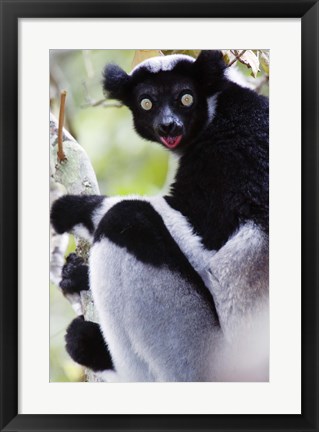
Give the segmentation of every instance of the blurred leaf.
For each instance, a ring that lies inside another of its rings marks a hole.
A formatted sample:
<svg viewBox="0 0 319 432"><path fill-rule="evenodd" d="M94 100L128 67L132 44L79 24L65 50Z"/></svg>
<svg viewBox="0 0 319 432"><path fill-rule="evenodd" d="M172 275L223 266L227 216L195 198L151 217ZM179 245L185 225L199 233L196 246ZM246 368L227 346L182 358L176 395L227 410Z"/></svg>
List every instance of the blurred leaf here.
<svg viewBox="0 0 319 432"><path fill-rule="evenodd" d="M135 50L135 52L132 64L132 68L133 68L145 60L149 58L163 55L163 53L159 50Z"/></svg>
<svg viewBox="0 0 319 432"><path fill-rule="evenodd" d="M161 50L161 52L165 55L171 55L176 53L176 50Z"/></svg>
<svg viewBox="0 0 319 432"><path fill-rule="evenodd" d="M259 68L259 59L257 55L251 50L246 50L238 59L238 61L244 64L248 67L252 69L252 74L256 79L257 74L260 69Z"/></svg>
<svg viewBox="0 0 319 432"><path fill-rule="evenodd" d="M173 53L180 54L182 54L187 55L192 57L197 58L200 52L200 50L177 50Z"/></svg>
<svg viewBox="0 0 319 432"><path fill-rule="evenodd" d="M162 50L162 52L164 55L181 54L187 55L192 57L197 58L201 50Z"/></svg>
<svg viewBox="0 0 319 432"><path fill-rule="evenodd" d="M187 52L190 54L187 54L193 57L197 58L200 53L201 50L191 50Z"/></svg>
<svg viewBox="0 0 319 432"><path fill-rule="evenodd" d="M269 55L269 51L261 51L260 58L260 63L262 67L262 68L267 75L269 75L269 60L270 62Z"/></svg>
<svg viewBox="0 0 319 432"><path fill-rule="evenodd" d="M223 56L223 58L226 64L229 64L231 60L232 54L231 55L231 50L222 50Z"/></svg>

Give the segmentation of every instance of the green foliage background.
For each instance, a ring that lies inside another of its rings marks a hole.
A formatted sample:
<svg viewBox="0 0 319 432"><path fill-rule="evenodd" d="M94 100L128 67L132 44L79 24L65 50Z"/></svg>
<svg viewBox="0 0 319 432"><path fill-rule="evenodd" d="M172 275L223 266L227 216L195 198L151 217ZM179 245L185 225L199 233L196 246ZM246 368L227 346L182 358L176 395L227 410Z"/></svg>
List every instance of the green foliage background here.
<svg viewBox="0 0 319 432"><path fill-rule="evenodd" d="M94 167L102 194L111 195L141 194L153 195L167 190L176 169L176 160L160 145L143 140L135 133L130 112L127 107L104 106L100 101L105 103L101 85L102 73L105 64L112 62L119 64L128 73L136 63L146 57L156 55L160 51L132 50L50 50L50 109L58 118L60 90L67 90L65 127L85 149ZM67 326L75 316L72 308L56 287L52 285L50 289L50 382L79 381L83 379L83 370L69 358L64 349L64 335ZM265 51L249 51L248 59L252 58L256 62L256 56L260 61L260 70L255 78L251 77L252 69L239 61L235 62L239 72L261 93L268 95L268 64L263 67L264 57L269 60L269 53ZM225 61L231 62L240 51L224 50ZM197 55L199 51L175 51L171 50L164 53L181 52L191 55ZM67 254L75 248L74 241L71 239Z"/></svg>

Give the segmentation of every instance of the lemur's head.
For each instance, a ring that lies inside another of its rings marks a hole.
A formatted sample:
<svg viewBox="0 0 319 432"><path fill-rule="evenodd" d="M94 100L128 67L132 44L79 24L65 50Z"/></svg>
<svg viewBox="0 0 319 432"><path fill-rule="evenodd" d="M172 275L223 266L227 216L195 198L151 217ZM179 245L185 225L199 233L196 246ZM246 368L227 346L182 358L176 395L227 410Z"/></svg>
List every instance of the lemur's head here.
<svg viewBox="0 0 319 432"><path fill-rule="evenodd" d="M146 139L162 143L166 147L172 150L181 150L194 139L213 118L215 105L215 96L222 88L226 80L224 76L225 64L220 51L202 51L196 60L190 56L182 55L171 55L151 58L136 66L129 75L117 65L106 65L103 76L103 87L108 97L119 100L129 107L133 113L134 123L137 132Z"/></svg>

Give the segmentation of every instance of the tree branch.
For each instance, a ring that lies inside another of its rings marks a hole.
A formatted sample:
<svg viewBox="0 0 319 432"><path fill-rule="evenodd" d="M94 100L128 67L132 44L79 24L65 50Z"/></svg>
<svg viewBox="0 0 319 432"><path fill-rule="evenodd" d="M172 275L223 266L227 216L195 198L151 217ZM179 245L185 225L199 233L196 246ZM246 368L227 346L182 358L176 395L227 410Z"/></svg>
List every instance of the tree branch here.
<svg viewBox="0 0 319 432"><path fill-rule="evenodd" d="M89 159L85 151L67 131L58 127L58 122L54 116L50 113L50 179L52 187L56 188L63 185L64 193L80 195L87 194L100 194L96 176ZM96 322L98 321L90 290L89 291L67 297L76 313L79 315L83 314L87 320ZM64 261L65 248L56 249L51 247L56 252L51 254L51 270L54 266L54 281L58 285L61 278L61 272ZM90 244L82 239L76 238L77 247L75 252L87 262L90 248ZM62 140L64 154L66 159L63 163L57 162L59 146L58 145L58 137L59 133ZM87 381L101 381L92 371L86 370ZM51 237L51 245L57 240Z"/></svg>
<svg viewBox="0 0 319 432"><path fill-rule="evenodd" d="M245 50L247 49L243 50L238 54L236 55L232 52L233 55L235 55L235 58L226 66L228 67L232 66L235 62L239 60L241 57L247 50Z"/></svg>
<svg viewBox="0 0 319 432"><path fill-rule="evenodd" d="M58 135L58 148L57 155L59 162L62 162L66 160L66 157L63 150L63 134L64 118L65 108L66 92L67 91L63 90L60 95L60 109L59 114Z"/></svg>

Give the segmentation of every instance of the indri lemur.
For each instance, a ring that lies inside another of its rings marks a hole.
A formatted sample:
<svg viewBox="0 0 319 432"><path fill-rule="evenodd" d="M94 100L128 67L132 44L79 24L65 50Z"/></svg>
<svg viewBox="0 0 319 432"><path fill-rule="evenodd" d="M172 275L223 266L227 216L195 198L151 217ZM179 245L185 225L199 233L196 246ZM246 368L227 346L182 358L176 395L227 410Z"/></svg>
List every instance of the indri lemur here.
<svg viewBox="0 0 319 432"><path fill-rule="evenodd" d="M74 360L97 371L105 371L106 380L129 381L180 381L267 380L268 362L268 99L231 81L220 51L202 51L196 60L183 54L152 58L141 63L129 75L117 65L106 65L103 76L103 85L108 97L119 100L132 111L136 131L144 138L162 145L179 156L179 167L169 195L152 197L64 196L55 202L51 211L51 220L56 232L85 233L92 242L88 270L81 260L72 253L63 270L61 286L65 293L91 288L101 326L77 317L68 328L66 337L67 349Z"/></svg>

